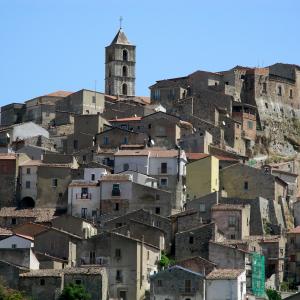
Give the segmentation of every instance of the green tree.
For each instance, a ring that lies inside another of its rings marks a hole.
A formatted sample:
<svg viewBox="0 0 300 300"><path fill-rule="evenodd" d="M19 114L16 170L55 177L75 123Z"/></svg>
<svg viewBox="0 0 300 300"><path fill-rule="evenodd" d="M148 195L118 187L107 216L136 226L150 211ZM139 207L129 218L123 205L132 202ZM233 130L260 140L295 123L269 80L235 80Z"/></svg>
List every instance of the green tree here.
<svg viewBox="0 0 300 300"><path fill-rule="evenodd" d="M59 298L59 300L89 300L91 299L91 295L87 292L83 286L78 284L71 283L67 285L66 285L62 292L62 293Z"/></svg>
<svg viewBox="0 0 300 300"><path fill-rule="evenodd" d="M282 300L281 295L275 290L271 289L267 289L266 292L267 295L269 300Z"/></svg>

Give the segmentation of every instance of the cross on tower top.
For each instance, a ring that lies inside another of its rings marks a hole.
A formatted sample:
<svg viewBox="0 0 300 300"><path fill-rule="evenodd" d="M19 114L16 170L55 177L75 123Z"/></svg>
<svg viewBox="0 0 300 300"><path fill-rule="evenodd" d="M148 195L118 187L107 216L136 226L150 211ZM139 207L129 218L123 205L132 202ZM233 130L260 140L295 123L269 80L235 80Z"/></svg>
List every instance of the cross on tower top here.
<svg viewBox="0 0 300 300"><path fill-rule="evenodd" d="M119 19L120 25L120 29L122 29L122 25L123 17L121 15Z"/></svg>

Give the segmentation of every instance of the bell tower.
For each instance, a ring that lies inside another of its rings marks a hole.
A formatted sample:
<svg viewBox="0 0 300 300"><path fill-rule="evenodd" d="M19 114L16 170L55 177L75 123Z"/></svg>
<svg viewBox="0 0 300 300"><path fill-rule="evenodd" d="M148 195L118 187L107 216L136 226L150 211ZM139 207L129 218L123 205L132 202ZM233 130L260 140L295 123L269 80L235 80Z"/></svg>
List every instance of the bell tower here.
<svg viewBox="0 0 300 300"><path fill-rule="evenodd" d="M135 96L135 65L136 47L129 42L120 24L120 28L110 45L105 48L105 93L109 95L118 96Z"/></svg>

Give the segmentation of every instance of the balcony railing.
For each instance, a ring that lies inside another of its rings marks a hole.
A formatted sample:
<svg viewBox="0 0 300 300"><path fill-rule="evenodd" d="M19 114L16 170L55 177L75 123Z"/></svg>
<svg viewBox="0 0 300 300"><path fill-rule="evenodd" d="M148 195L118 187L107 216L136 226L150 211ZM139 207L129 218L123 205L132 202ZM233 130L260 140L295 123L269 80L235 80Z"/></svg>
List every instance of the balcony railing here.
<svg viewBox="0 0 300 300"><path fill-rule="evenodd" d="M183 294L190 294L188 295L196 293L196 288L179 288L180 293Z"/></svg>
<svg viewBox="0 0 300 300"><path fill-rule="evenodd" d="M162 167L158 168L158 174L160 175L164 175L165 174L166 175L171 174L172 169L167 167L168 168L160 168Z"/></svg>
<svg viewBox="0 0 300 300"><path fill-rule="evenodd" d="M91 197L92 199L91 193L77 193L76 195L76 199L82 199L91 200Z"/></svg>

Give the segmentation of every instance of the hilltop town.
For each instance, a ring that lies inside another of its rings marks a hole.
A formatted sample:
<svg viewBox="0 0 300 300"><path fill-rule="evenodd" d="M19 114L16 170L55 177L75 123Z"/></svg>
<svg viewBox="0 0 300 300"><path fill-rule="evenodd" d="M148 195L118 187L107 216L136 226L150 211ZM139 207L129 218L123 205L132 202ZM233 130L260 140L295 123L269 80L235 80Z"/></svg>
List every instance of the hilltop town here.
<svg viewBox="0 0 300 300"><path fill-rule="evenodd" d="M299 299L300 273L300 190L299 186L300 162L300 66L280 63L260 68L236 66L229 70L213 72L199 70L189 74L178 74L178 78L158 79L150 84L149 96L135 96L136 46L130 42L121 28L105 50L105 90L56 91L21 103L11 103L1 107L0 146L0 276L7 287L21 291L31 299L56 300L70 283L83 286L93 300L176 300L241 300L268 299L268 292L278 293L284 299Z"/></svg>

